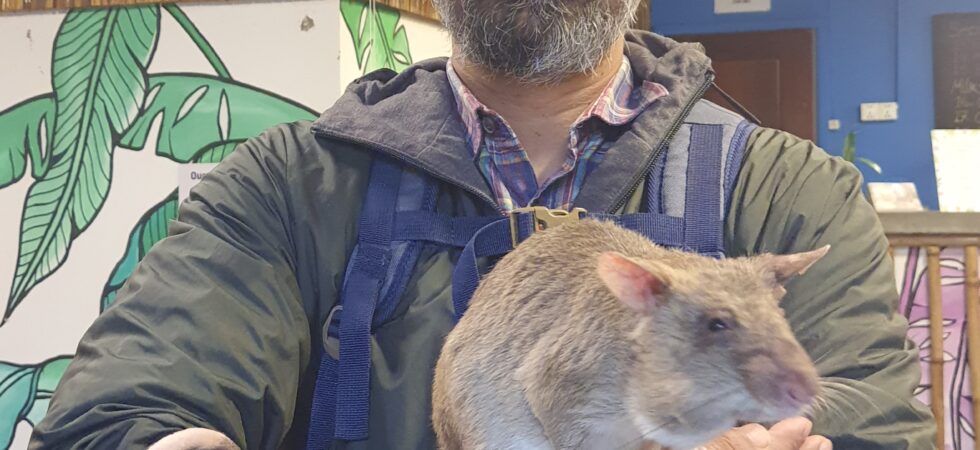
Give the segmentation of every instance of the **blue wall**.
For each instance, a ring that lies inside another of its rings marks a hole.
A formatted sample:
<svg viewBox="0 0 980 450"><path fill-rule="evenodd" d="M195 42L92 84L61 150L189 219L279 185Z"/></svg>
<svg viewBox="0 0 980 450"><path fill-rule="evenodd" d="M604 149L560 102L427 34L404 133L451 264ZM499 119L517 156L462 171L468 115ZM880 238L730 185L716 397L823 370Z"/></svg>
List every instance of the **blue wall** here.
<svg viewBox="0 0 980 450"><path fill-rule="evenodd" d="M818 144L834 154L839 154L846 131L857 130L858 154L874 160L882 166L884 173L880 176L861 167L868 181L915 182L925 207L938 210L930 135L933 124L932 45L931 16L938 14L956 12L980 12L980 0L773 0L773 10L768 13L714 15L712 0L652 0L651 14L654 31L663 34L713 33L802 28L814 28L817 35ZM858 106L864 102L891 102L899 102L899 121L883 123L860 123ZM841 131L829 131L826 126L829 119L839 119L842 123Z"/></svg>

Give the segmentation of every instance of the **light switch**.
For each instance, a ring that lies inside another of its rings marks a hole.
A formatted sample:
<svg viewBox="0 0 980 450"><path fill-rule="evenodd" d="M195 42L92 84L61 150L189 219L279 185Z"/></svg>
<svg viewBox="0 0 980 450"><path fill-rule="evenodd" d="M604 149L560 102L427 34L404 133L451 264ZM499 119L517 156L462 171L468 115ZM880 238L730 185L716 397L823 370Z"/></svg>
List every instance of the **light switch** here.
<svg viewBox="0 0 980 450"><path fill-rule="evenodd" d="M898 103L894 102L887 102L883 103L867 103L861 104L861 122L871 122L894 121L898 120Z"/></svg>
<svg viewBox="0 0 980 450"><path fill-rule="evenodd" d="M836 131L841 129L841 124L840 120L836 119L832 119L828 121L828 129L832 131Z"/></svg>

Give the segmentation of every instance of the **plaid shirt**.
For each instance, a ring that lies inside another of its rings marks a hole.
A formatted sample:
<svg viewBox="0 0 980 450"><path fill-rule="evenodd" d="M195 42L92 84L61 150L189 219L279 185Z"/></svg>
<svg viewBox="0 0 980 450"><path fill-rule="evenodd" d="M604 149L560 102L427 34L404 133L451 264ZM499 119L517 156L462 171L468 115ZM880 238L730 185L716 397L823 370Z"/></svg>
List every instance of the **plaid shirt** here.
<svg viewBox="0 0 980 450"><path fill-rule="evenodd" d="M563 166L539 186L533 169L513 130L501 116L481 103L459 79L452 66L451 62L447 63L447 74L476 164L492 189L499 207L505 211L534 204L551 208L570 209L587 175L602 161L605 152L612 142L606 139L618 129L627 125L640 113L659 98L668 95L667 88L657 83L645 81L639 89L635 89L630 62L625 57L620 69L601 95L575 121L569 131L568 154Z"/></svg>

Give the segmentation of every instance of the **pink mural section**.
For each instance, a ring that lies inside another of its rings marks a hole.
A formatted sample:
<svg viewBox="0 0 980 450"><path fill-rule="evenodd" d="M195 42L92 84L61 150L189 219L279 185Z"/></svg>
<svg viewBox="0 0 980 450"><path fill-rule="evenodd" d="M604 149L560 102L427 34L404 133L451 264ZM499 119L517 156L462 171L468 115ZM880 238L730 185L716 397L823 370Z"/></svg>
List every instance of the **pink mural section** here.
<svg viewBox="0 0 980 450"><path fill-rule="evenodd" d="M971 405L972 399L966 350L967 341L964 286L965 282L964 253L960 248L949 248L941 251L941 269L944 328L942 345L944 352L944 378L942 382L945 401L945 449L970 450L975 448L976 433L974 412ZM901 291L900 307L910 322L909 336L920 351L920 362L923 376L916 396L926 404L930 403L931 390L934 383L930 376L929 366L932 360L930 354L933 343L930 338L928 309L929 301L928 288L927 259L925 249L910 248L903 265L902 258L897 258L896 274Z"/></svg>

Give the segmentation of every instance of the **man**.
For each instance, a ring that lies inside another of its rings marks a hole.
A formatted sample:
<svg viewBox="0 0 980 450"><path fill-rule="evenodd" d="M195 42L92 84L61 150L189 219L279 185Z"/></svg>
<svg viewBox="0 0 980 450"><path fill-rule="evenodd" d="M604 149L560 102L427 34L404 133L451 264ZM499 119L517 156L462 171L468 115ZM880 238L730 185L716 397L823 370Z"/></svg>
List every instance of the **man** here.
<svg viewBox="0 0 980 450"><path fill-rule="evenodd" d="M324 323L338 301L356 239L372 161L389 157L438 181L440 193L434 209L448 216L486 216L533 204L565 209L582 204L600 212L635 213L651 188L642 183L649 163L696 105L710 77L706 58L697 46L679 44L649 33L626 33L638 0L435 0L454 42L454 57L415 65L399 75L383 71L361 79L315 123L283 124L246 143L197 186L165 239L148 254L111 307L89 329L51 404L48 416L36 427L31 448L196 448L232 441L243 448L302 448L307 440ZM934 432L929 411L911 396L919 378L917 353L905 340L906 323L895 311L897 300L886 242L875 214L861 195L861 177L853 167L786 133L760 127L747 136L742 164L732 172L734 184L724 225L724 251L730 256L764 252L790 253L833 243L834 251L789 287L783 305L796 333L817 364L824 392L813 423L799 417L768 428L752 424L733 430L708 446L713 449L826 450L832 441L835 449L928 449ZM431 449L434 440L428 417L431 371L443 337L452 326L451 274L459 251L425 245L393 317L371 336L370 437L335 443L335 449Z"/></svg>

